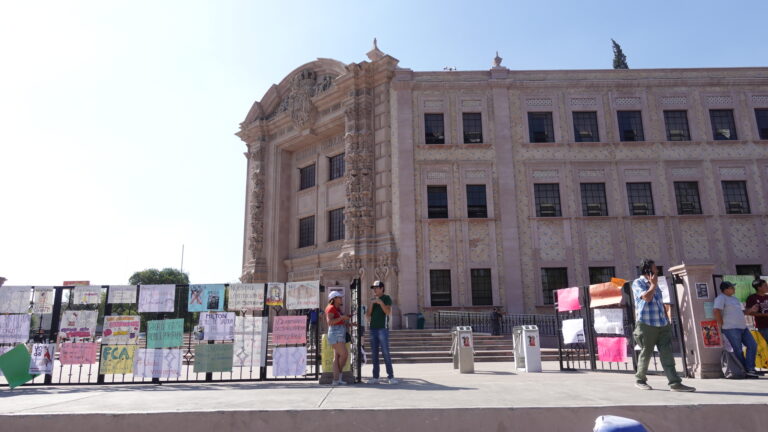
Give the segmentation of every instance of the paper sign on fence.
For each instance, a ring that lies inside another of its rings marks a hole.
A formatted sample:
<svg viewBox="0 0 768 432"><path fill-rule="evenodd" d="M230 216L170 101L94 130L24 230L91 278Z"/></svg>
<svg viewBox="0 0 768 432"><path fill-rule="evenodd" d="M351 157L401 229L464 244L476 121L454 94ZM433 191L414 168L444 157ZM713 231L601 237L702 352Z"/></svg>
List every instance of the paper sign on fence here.
<svg viewBox="0 0 768 432"><path fill-rule="evenodd" d="M306 371L307 350L305 346L300 347L281 347L273 349L273 377L288 376L303 376Z"/></svg>
<svg viewBox="0 0 768 432"><path fill-rule="evenodd" d="M1 356L15 347L16 346L0 346L0 356ZM3 372L1 368L0 371L0 376L3 376Z"/></svg>
<svg viewBox="0 0 768 432"><path fill-rule="evenodd" d="M59 337L63 337L68 339L79 338L92 338L95 334L98 315L98 311L92 310L84 310L74 311L70 310L64 312L60 324Z"/></svg>
<svg viewBox="0 0 768 432"><path fill-rule="evenodd" d="M577 319L570 319L562 321L562 329L563 343L567 344L580 343L585 343L585 336L583 326L583 321L582 317Z"/></svg>
<svg viewBox="0 0 768 432"><path fill-rule="evenodd" d="M53 287L36 286L34 289L34 302L32 310L32 313L39 314L45 314L52 313L54 298L54 291Z"/></svg>
<svg viewBox="0 0 768 432"><path fill-rule="evenodd" d="M183 345L184 318L175 319L155 320L147 322L147 331L146 344L147 348L153 348L176 347Z"/></svg>
<svg viewBox="0 0 768 432"><path fill-rule="evenodd" d="M228 372L232 371L234 346L233 344L200 344L195 345L194 368L194 373L223 372Z"/></svg>
<svg viewBox="0 0 768 432"><path fill-rule="evenodd" d="M29 339L31 315L27 314L14 314L12 315L0 315L0 343L25 343Z"/></svg>
<svg viewBox="0 0 768 432"><path fill-rule="evenodd" d="M556 290L556 293L558 305L558 311L563 312L576 310L580 310L581 308L579 301L579 287L568 288L560 289Z"/></svg>
<svg viewBox="0 0 768 432"><path fill-rule="evenodd" d="M135 353L138 345L102 345L100 360L100 374L128 374L132 373Z"/></svg>
<svg viewBox="0 0 768 432"><path fill-rule="evenodd" d="M108 297L107 301L111 304L136 304L136 299L137 287L134 285L113 285L108 288Z"/></svg>
<svg viewBox="0 0 768 432"><path fill-rule="evenodd" d="M273 323L272 341L273 345L294 344L306 344L306 324L307 316L303 315L297 316L275 316Z"/></svg>
<svg viewBox="0 0 768 432"><path fill-rule="evenodd" d="M627 339L624 337L597 337L598 355L598 360L606 362L625 362L626 360Z"/></svg>
<svg viewBox="0 0 768 432"><path fill-rule="evenodd" d="M225 286L222 284L210 284L208 285L190 285L188 296L188 311L192 312L213 311L219 311L223 310L225 291Z"/></svg>
<svg viewBox="0 0 768 432"><path fill-rule="evenodd" d="M657 283L658 283L658 287L662 295L662 299L664 304L672 304L672 298L670 294L670 288L668 284L667 280L665 276L658 276Z"/></svg>
<svg viewBox="0 0 768 432"><path fill-rule="evenodd" d="M235 312L204 312L200 314L199 325L203 333L202 340L226 340L230 341L234 339Z"/></svg>
<svg viewBox="0 0 768 432"><path fill-rule="evenodd" d="M104 316L102 344L134 344L138 342L138 338L140 326L140 316Z"/></svg>
<svg viewBox="0 0 768 432"><path fill-rule="evenodd" d="M265 300L266 304L270 306L283 306L284 302L284 283L279 283L271 282L267 284L267 296Z"/></svg>
<svg viewBox="0 0 768 432"><path fill-rule="evenodd" d="M228 288L229 295L228 300L228 305L227 309L231 311L254 310L262 310L264 306L264 294L265 284L261 283L254 283L250 284L230 284Z"/></svg>
<svg viewBox="0 0 768 432"><path fill-rule="evenodd" d="M95 343L61 343L59 349L59 360L62 365L71 364L92 364L96 363L98 348L99 345Z"/></svg>
<svg viewBox="0 0 768 432"><path fill-rule="evenodd" d="M319 293L320 281L305 281L303 282L287 282L285 289L285 296L286 308L290 310L303 309L315 309L319 307Z"/></svg>
<svg viewBox="0 0 768 432"><path fill-rule="evenodd" d="M264 354L266 351L267 338L266 333L268 317L237 316L235 320L235 335L233 357L233 366L240 367L258 367L266 365L266 359Z"/></svg>
<svg viewBox="0 0 768 432"><path fill-rule="evenodd" d="M139 312L173 312L174 308L176 288L175 285L141 285L139 295Z"/></svg>
<svg viewBox="0 0 768 432"><path fill-rule="evenodd" d="M133 369L133 376L147 378L179 378L181 371L181 349L138 349L135 355Z"/></svg>
<svg viewBox="0 0 768 432"><path fill-rule="evenodd" d="M12 389L34 379L35 375L31 375L29 372L31 357L25 345L18 345L0 356L0 369L5 377L11 389Z"/></svg>
<svg viewBox="0 0 768 432"><path fill-rule="evenodd" d="M32 344L31 357L29 365L29 374L52 374L53 371L55 344Z"/></svg>
<svg viewBox="0 0 768 432"><path fill-rule="evenodd" d="M601 306L615 305L620 303L622 298L622 286L612 282L608 282L604 283L589 286L589 292L591 300L590 303L590 307L593 308Z"/></svg>
<svg viewBox="0 0 768 432"><path fill-rule="evenodd" d="M0 286L0 313L27 313L29 310L32 288L29 286Z"/></svg>
<svg viewBox="0 0 768 432"><path fill-rule="evenodd" d="M594 328L596 333L607 334L624 334L623 313L623 309L619 308L613 309L594 309Z"/></svg>
<svg viewBox="0 0 768 432"><path fill-rule="evenodd" d="M78 285L80 286L75 286L72 292L73 304L79 305L94 304L99 304L101 301L101 286L86 286Z"/></svg>

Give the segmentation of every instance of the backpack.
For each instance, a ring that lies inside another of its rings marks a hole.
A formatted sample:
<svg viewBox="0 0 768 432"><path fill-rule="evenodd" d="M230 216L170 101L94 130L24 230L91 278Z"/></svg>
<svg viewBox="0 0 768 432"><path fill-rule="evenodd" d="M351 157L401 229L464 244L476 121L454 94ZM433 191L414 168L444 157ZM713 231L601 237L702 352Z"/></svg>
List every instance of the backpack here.
<svg viewBox="0 0 768 432"><path fill-rule="evenodd" d="M723 350L721 354L721 358L720 362L722 371L725 378L730 379L746 379L745 369L734 353L726 350Z"/></svg>

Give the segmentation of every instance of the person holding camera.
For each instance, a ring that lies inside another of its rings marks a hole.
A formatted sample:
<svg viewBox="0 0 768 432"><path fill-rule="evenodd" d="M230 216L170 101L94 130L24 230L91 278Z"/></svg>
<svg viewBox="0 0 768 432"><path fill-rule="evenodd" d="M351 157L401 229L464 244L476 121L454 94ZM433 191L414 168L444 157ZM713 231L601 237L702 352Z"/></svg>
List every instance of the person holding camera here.
<svg viewBox="0 0 768 432"><path fill-rule="evenodd" d="M672 350L672 329L671 322L664 304L662 294L658 287L658 269L653 260L643 259L641 263L641 275L632 284L632 290L635 307L636 322L633 335L636 342L641 348L638 361L635 387L644 390L653 390L647 383L646 375L650 359L653 354L654 346L658 348L661 363L671 391L680 392L694 392L695 388L682 384L681 379L676 372L674 356Z"/></svg>
<svg viewBox="0 0 768 432"><path fill-rule="evenodd" d="M390 385L399 383L394 376L389 346L388 320L391 313L392 303L392 298L384 293L385 287L382 281L376 280L372 285L373 294L370 306L365 314L369 320L369 331L371 342L373 369L373 378L368 381L369 384L376 384L380 382L379 347L384 358L387 375L387 381Z"/></svg>

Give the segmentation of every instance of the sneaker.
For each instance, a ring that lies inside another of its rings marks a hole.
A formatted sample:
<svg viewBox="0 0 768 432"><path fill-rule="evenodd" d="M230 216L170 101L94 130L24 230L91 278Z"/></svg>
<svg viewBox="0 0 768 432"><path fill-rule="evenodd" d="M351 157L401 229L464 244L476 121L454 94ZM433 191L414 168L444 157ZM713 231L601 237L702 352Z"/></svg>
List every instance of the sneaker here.
<svg viewBox="0 0 768 432"><path fill-rule="evenodd" d="M670 386L670 390L674 392L694 392L697 390L693 387L687 386L681 383L676 383L671 385Z"/></svg>
<svg viewBox="0 0 768 432"><path fill-rule="evenodd" d="M398 384L399 382L400 381L395 378L388 378L388 383L391 384Z"/></svg>
<svg viewBox="0 0 768 432"><path fill-rule="evenodd" d="M757 372L753 370L751 371L747 371L745 374L747 378L759 378L759 376Z"/></svg>
<svg viewBox="0 0 768 432"><path fill-rule="evenodd" d="M641 382L639 381L635 383L635 387L642 390L652 390L652 387L645 382Z"/></svg>
<svg viewBox="0 0 768 432"><path fill-rule="evenodd" d="M346 385L348 385L348 383L343 380L340 379L336 384L341 386Z"/></svg>
<svg viewBox="0 0 768 432"><path fill-rule="evenodd" d="M371 378L365 383L370 384L379 384L380 381L379 378Z"/></svg>

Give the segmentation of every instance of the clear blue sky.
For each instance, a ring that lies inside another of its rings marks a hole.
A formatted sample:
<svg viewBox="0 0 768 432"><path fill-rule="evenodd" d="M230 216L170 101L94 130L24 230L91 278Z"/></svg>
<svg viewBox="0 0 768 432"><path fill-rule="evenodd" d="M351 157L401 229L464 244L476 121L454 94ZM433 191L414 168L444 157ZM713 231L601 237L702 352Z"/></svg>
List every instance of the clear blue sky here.
<svg viewBox="0 0 768 432"><path fill-rule="evenodd" d="M381 2L340 1L306 2L216 1L10 1L0 3L0 275L11 284L59 284L65 280L88 280L100 284L123 284L134 271L152 267L179 267L182 243L186 245L184 268L197 283L232 282L239 276L241 263L245 173L244 145L234 134L253 102L297 66L319 57L331 57L346 63L362 61L376 36L383 51L399 59L401 66L419 70L439 70L448 65L463 70L487 70L497 49L510 69L574 69L611 68L611 37L621 43L631 68L766 66L766 1L617 1Z"/></svg>

